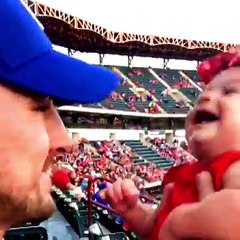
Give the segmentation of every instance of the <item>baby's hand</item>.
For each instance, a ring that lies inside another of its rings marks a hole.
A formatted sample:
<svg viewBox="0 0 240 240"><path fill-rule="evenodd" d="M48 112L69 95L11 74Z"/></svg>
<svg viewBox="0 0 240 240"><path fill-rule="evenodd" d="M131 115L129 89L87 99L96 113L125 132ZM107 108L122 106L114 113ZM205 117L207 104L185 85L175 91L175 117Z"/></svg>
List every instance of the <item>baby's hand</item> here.
<svg viewBox="0 0 240 240"><path fill-rule="evenodd" d="M112 208L118 212L121 216L124 216L127 212L129 210L135 207L139 201L140 192L139 191L134 183L131 179L127 179L121 180L123 179L118 179L117 181L107 187L104 192L104 198L108 201Z"/></svg>

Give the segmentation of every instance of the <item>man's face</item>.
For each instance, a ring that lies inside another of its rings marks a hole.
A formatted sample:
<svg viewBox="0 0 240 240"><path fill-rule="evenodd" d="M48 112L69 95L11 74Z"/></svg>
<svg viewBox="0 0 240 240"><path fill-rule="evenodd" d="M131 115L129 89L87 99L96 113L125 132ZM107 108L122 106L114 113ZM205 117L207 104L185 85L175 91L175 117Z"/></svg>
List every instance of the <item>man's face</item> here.
<svg viewBox="0 0 240 240"><path fill-rule="evenodd" d="M37 219L45 219L49 217L55 209L55 205L50 195L51 185L50 179L46 172L52 159L56 155L70 144L67 133L57 112L51 101L45 98L35 97L21 93L17 93L0 85L0 175L1 179L0 184L0 223L4 222L8 225L18 224L25 221L29 221Z"/></svg>
<svg viewBox="0 0 240 240"><path fill-rule="evenodd" d="M190 147L192 151L199 160L210 160L227 151L234 150L240 150L240 95L240 67L234 67L223 71L212 80L200 96L195 108L190 112L186 120L186 136Z"/></svg>

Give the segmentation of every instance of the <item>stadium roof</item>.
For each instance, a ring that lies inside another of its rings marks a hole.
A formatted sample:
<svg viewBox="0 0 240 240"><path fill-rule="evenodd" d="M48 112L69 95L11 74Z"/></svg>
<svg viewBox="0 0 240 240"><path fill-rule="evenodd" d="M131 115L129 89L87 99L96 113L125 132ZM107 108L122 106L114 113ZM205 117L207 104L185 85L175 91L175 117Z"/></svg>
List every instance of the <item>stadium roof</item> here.
<svg viewBox="0 0 240 240"><path fill-rule="evenodd" d="M85 1L73 0L36 0L49 6L103 27L111 31L132 33L137 34L142 34L183 39L214 42L240 44L239 15L238 8L234 7L236 4L236 0L229 0L220 2L216 0L203 0L199 1L187 0L130 0L113 1L111 0L89 0Z"/></svg>
<svg viewBox="0 0 240 240"><path fill-rule="evenodd" d="M70 10L59 10L61 6L60 5L53 7L54 3L61 3L61 0L50 1L44 0L24 0L35 14L43 25L46 33L54 44L65 47L72 50L83 52L87 52L103 54L115 54L133 56L154 57L159 58L172 59L201 60L213 55L220 51L227 51L233 45L224 43L203 41L157 36L114 31L103 27L97 24L87 21L68 13ZM92 0L86 1L77 1L83 5L72 5L73 0L69 0L66 5L72 8L81 9L85 12L90 12L94 17L97 12L101 12L103 20L107 12L103 11L109 5L104 5L105 1L101 1L102 5L100 6L93 4ZM117 12L121 12L122 16L121 19L127 19L127 21L122 21L130 24L134 18L130 13L126 14L114 1L114 5L116 16L117 18ZM94 7L89 9L84 8L84 2L92 3ZM145 16L140 12L136 5L135 9L143 18L152 14L152 13ZM133 8L123 3L125 0L120 4L122 4L132 11ZM210 28L212 32L214 30L209 24L207 29ZM112 12L109 7L106 11ZM149 25L145 22L144 28ZM139 25L144 24L139 21ZM111 19L115 19L113 15ZM169 20L167 19L165 23Z"/></svg>

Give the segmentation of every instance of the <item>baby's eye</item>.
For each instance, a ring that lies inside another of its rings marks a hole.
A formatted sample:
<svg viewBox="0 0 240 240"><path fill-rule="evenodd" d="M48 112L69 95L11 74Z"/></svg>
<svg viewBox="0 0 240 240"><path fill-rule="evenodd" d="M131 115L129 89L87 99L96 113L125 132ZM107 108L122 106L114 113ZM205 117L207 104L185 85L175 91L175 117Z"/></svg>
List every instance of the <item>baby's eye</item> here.
<svg viewBox="0 0 240 240"><path fill-rule="evenodd" d="M224 88L223 90L223 94L226 95L233 94L231 93L236 93L236 90L232 88Z"/></svg>

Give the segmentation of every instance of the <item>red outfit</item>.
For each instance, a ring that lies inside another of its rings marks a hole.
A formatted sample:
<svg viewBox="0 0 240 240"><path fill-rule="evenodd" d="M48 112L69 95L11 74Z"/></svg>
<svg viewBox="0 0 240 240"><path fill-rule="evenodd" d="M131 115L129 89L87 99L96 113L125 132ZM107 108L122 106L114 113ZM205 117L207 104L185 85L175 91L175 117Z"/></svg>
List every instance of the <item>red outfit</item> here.
<svg viewBox="0 0 240 240"><path fill-rule="evenodd" d="M59 188L59 189L63 190L67 190L67 186L70 182L69 174L69 170L64 169L60 169L58 170L53 174L52 179L52 184Z"/></svg>
<svg viewBox="0 0 240 240"><path fill-rule="evenodd" d="M165 175L163 182L163 187L170 183L174 182L174 186L172 191L166 201L166 205L162 210L158 212L157 222L148 240L153 240L158 239L159 232L161 227L168 215L173 209L182 204L189 203L198 202L198 191L196 183L196 175L203 171L207 171L211 173L215 190L218 191L223 188L223 184L222 180L225 172L230 165L234 162L240 160L240 151L229 151L219 156L216 160L209 163L204 163L200 162L190 163L174 167Z"/></svg>

